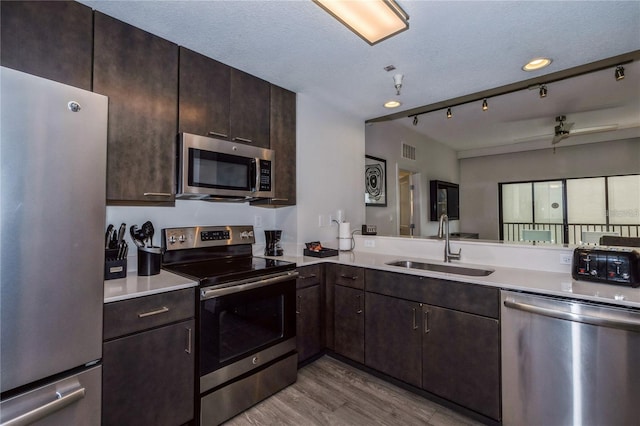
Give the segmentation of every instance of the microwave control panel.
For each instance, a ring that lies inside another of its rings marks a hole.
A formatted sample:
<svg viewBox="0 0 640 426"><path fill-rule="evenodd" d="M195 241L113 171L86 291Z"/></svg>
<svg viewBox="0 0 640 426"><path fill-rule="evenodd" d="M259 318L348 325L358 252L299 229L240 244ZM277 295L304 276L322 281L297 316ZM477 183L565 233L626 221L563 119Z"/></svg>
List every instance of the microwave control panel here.
<svg viewBox="0 0 640 426"><path fill-rule="evenodd" d="M259 192L270 192L272 189L272 162L269 160L260 159L259 162Z"/></svg>

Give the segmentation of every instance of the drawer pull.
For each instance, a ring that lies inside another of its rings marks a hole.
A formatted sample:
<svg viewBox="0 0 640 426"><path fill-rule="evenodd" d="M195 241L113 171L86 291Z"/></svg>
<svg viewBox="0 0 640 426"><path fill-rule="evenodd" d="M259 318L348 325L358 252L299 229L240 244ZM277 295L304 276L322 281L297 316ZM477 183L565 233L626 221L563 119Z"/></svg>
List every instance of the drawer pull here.
<svg viewBox="0 0 640 426"><path fill-rule="evenodd" d="M85 397L85 388L80 388L64 395L56 391L56 397L53 401L49 402L21 415L2 423L1 426L10 426L27 425L49 416L54 413Z"/></svg>
<svg viewBox="0 0 640 426"><path fill-rule="evenodd" d="M349 279L354 281L358 279L358 276L349 276L345 274L341 274L340 277L343 278Z"/></svg>
<svg viewBox="0 0 640 426"><path fill-rule="evenodd" d="M311 275L303 276L299 276L298 278L302 279L315 278L318 276L315 274L309 274Z"/></svg>
<svg viewBox="0 0 640 426"><path fill-rule="evenodd" d="M168 312L169 312L169 308L165 306L162 306L164 307L151 311L137 314L139 318L143 318Z"/></svg>

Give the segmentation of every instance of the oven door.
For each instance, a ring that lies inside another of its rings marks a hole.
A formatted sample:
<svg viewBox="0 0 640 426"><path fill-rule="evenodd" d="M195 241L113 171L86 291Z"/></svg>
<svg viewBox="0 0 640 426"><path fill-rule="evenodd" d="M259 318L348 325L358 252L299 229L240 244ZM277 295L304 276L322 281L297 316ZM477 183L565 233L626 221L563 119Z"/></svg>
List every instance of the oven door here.
<svg viewBox="0 0 640 426"><path fill-rule="evenodd" d="M297 272L290 272L250 281L246 281L222 288L205 288L201 291L200 314L200 391L204 392L263 365L295 350L296 323L295 316L295 288Z"/></svg>

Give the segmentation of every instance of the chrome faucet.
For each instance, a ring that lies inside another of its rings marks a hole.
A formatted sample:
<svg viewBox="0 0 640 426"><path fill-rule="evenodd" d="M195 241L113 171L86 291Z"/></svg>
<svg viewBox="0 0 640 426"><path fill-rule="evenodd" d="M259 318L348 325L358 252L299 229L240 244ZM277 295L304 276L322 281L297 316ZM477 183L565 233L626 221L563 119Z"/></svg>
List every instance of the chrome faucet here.
<svg viewBox="0 0 640 426"><path fill-rule="evenodd" d="M450 243L449 220L447 214L442 214L439 221L438 238L443 238L443 231L445 235L444 258L444 262L451 262L452 259L457 260L461 259L461 249L456 253L451 253Z"/></svg>

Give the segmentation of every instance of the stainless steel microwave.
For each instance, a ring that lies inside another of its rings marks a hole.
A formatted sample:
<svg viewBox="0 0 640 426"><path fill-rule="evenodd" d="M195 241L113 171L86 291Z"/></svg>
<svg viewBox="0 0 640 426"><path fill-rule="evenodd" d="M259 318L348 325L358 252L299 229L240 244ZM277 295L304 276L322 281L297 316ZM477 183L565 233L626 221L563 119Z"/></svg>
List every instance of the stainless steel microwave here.
<svg viewBox="0 0 640 426"><path fill-rule="evenodd" d="M271 150L214 138L185 133L180 133L178 139L177 178L176 199L198 199L212 201L245 201L262 198L274 198L274 188L275 152Z"/></svg>

